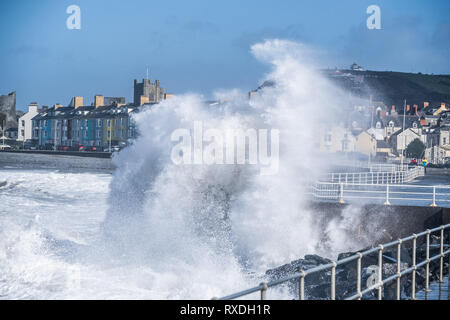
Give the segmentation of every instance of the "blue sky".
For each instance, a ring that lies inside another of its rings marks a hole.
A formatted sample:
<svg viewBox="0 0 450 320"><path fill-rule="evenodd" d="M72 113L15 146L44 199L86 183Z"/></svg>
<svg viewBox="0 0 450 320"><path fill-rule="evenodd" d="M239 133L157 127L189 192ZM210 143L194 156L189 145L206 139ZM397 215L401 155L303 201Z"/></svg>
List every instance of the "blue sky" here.
<svg viewBox="0 0 450 320"><path fill-rule="evenodd" d="M95 94L110 96L125 96L128 102L132 100L134 78L143 79L146 75L146 66L150 66L150 79L161 79L161 85L171 93L199 92L208 97L214 89L237 88L248 90L257 87L267 68L250 55L250 45L266 38L281 38L303 42L322 52L319 59L321 67L345 67L355 61L367 69L450 74L450 0L395 0L338 0L298 0L268 1L262 0L228 1L196 0L187 1L115 0L38 0L0 1L0 95L17 90L17 109L23 109L31 101L49 105L56 103L68 104L73 95L85 96L85 104L90 104ZM367 30L366 25L366 8L373 3L381 7L381 30ZM81 30L67 30L66 25L66 8L74 3L81 8Z"/></svg>

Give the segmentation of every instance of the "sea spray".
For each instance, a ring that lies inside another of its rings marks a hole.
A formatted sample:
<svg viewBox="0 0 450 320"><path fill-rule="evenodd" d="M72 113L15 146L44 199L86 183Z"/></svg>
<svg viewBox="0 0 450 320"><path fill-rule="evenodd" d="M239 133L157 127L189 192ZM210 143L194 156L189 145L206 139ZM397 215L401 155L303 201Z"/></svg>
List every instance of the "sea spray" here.
<svg viewBox="0 0 450 320"><path fill-rule="evenodd" d="M320 237L314 227L314 216L305 206L307 182L313 180L326 168L327 162L318 157L317 146L320 127L343 103L345 95L317 73L309 63L309 57L303 46L289 41L271 40L252 46L252 53L263 62L271 64L272 70L265 78L275 84L264 88L250 100L234 91L228 97L223 91L219 94L227 100L212 105L204 102L202 97L194 94L182 95L144 109L134 117L140 134L132 145L113 158L117 167L111 185L110 201L111 205L104 223L105 236L128 260L144 262L157 272L172 272L187 292L185 297L208 298L204 294L195 297L196 287L207 287L217 295L227 293L214 279L228 271L224 281L237 283L244 280L249 274L260 273L269 268L316 251ZM180 128L192 128L197 121L206 124L208 128L222 130L239 129L243 130L267 128L279 130L279 171L272 175L261 175L258 167L247 164L175 164L170 157L174 144L171 139L172 133ZM198 282L185 285L186 278L197 278Z"/></svg>

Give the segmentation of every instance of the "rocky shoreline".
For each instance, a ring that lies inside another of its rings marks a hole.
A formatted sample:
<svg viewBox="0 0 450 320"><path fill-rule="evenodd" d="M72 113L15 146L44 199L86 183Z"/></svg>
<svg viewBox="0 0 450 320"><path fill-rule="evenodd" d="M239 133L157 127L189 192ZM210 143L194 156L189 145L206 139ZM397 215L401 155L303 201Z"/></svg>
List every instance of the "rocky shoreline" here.
<svg viewBox="0 0 450 320"><path fill-rule="evenodd" d="M288 264L266 271L266 275L269 281L278 280L296 273L301 270L305 271L312 268L331 263L331 260L317 255L307 255L302 259L295 260ZM331 298L331 268L307 275L304 284L305 299L314 300L325 300ZM335 299L344 299L356 294L357 280L357 262L355 260L336 267L336 280ZM378 283L378 252L374 252L362 258L361 263L361 291ZM383 250L382 273L382 278L385 279L397 273L397 247L393 246ZM410 299L412 288L412 272L401 277L401 299ZM396 299L397 280L395 280L383 285L383 299L389 300ZM416 269L416 293L426 287L426 268L423 266ZM412 248L401 248L401 271L412 266ZM429 279L430 283L439 279L440 265L440 258L430 262L430 274ZM431 235L429 254L430 258L440 253L440 238ZM426 259L426 244L422 243L417 245L416 256L416 265ZM294 279L285 284L291 294L295 297L299 297L299 279ZM363 299L377 299L377 290L375 289L361 298ZM346 252L338 255L338 261L356 254L358 252ZM449 259L447 255L444 259L444 274L448 276L449 264ZM449 235L448 230L444 237L444 251L448 249ZM372 248L365 248L362 252Z"/></svg>

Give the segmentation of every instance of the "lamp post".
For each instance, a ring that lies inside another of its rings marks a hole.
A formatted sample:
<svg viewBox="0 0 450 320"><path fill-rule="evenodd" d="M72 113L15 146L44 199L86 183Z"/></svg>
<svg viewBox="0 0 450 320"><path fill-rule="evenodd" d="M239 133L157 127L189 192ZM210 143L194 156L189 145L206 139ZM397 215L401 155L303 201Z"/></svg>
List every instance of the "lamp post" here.
<svg viewBox="0 0 450 320"><path fill-rule="evenodd" d="M402 152L401 157L401 167L403 167L404 158L404 154L403 154L406 150L406 136L404 131L405 129L405 124L406 106L406 98L404 101L404 110L403 121L402 132L404 137L403 141L404 140Z"/></svg>

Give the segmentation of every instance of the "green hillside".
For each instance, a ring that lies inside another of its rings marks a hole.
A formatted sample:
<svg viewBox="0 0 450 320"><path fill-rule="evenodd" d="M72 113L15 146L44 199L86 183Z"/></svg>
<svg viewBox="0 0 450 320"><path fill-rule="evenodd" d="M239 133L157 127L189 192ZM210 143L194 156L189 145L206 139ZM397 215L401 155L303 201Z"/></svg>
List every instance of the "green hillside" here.
<svg viewBox="0 0 450 320"><path fill-rule="evenodd" d="M417 104L422 107L424 101L429 101L433 106L443 102L450 103L450 75L434 75L397 72L361 71L341 70L341 72L358 76L363 76L363 83L355 87L347 82L344 86L363 97L367 97L371 95L375 101L382 101L388 105L403 105L403 100L406 99L408 104ZM337 81L343 83L337 79Z"/></svg>

